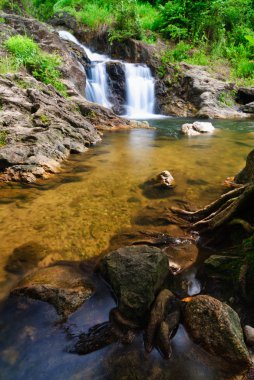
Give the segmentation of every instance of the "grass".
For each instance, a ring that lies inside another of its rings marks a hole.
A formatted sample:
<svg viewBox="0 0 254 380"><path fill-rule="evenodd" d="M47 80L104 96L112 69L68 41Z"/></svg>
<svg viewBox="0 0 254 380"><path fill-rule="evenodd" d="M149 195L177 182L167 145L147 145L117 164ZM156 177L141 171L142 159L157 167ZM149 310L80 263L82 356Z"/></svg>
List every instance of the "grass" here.
<svg viewBox="0 0 254 380"><path fill-rule="evenodd" d="M5 47L11 55L10 61L13 67L19 68L23 66L38 80L46 84L50 84L54 86L63 96L66 96L66 89L65 85L61 81L61 74L58 68L61 64L61 60L60 56L43 52L38 45L38 44L28 37L20 35L16 35L9 38L5 43ZM5 65L7 62L5 60ZM3 67L4 70L4 64Z"/></svg>
<svg viewBox="0 0 254 380"><path fill-rule="evenodd" d="M102 25L110 25L113 20L113 13L112 4L106 1L106 2L98 0L91 1L87 0L85 4L82 0L64 0L56 3L53 9L53 13L62 12L67 12L73 16L79 21L93 29L95 29Z"/></svg>
<svg viewBox="0 0 254 380"><path fill-rule="evenodd" d="M220 92L218 99L222 104L227 106L229 107L233 107L235 103L235 95L236 95L234 91L230 92L229 92L224 91Z"/></svg>
<svg viewBox="0 0 254 380"><path fill-rule="evenodd" d="M6 140L8 133L5 131L0 131L0 147L2 147L6 145Z"/></svg>
<svg viewBox="0 0 254 380"><path fill-rule="evenodd" d="M11 57L5 56L7 57L0 57L0 73L1 75L5 75L9 73L15 73L18 71L18 67L15 60Z"/></svg>

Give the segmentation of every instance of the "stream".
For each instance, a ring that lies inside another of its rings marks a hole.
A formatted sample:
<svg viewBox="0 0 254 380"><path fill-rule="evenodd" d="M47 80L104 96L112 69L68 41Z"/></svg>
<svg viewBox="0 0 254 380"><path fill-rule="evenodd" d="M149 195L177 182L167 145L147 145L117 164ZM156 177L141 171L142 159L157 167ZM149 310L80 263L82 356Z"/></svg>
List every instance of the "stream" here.
<svg viewBox="0 0 254 380"><path fill-rule="evenodd" d="M173 354L169 361L164 360L155 349L149 356L144 352L142 335L138 336L131 346L116 344L85 356L72 355L66 349L72 342L65 330L70 329L76 333L108 319L108 312L116 304L106 285L98 279L96 291L92 298L74 313L65 324L61 324L53 307L43 302L12 297L8 299L8 293L21 277L12 267L15 249L28 244L44 248L44 264L59 260L84 260L88 269L100 254L109 250L112 238L127 229L143 229L150 228L177 236L180 231L174 226L153 226L149 215L157 210L166 209L171 206L182 206L186 204L196 208L202 206L215 199L224 190L223 179L236 173L243 167L247 154L254 146L254 121L214 121L215 133L188 138L180 134L180 126L191 119L166 118L148 120L156 129L139 129L105 134L102 142L85 153L71 156L69 161L64 164L59 175L32 185L10 184L0 185L0 218L1 222L0 241L0 298L0 380L60 379L99 379L103 380L142 379L220 380L221 376L217 369L207 362L205 353L190 341L182 326L172 341ZM177 186L160 195L147 192L143 184L164 170L169 170L175 178ZM189 292L196 292L194 271L186 275L194 282Z"/></svg>

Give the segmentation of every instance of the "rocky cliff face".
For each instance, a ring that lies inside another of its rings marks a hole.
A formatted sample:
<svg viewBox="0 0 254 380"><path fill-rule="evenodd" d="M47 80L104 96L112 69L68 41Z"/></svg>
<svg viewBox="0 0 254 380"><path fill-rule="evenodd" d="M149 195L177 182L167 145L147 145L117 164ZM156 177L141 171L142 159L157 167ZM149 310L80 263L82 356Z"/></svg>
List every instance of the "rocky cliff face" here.
<svg viewBox="0 0 254 380"><path fill-rule="evenodd" d="M62 65L60 69L67 89L67 98L65 98L55 90L53 86L44 84L38 81L23 69L18 74L9 74L0 76L0 136L1 140L0 159L0 180L32 182L40 178L44 178L60 170L61 162L66 159L70 153L82 153L91 145L100 141L102 133L97 131L124 128L131 128L138 125L133 122L119 118L112 111L89 102L83 97L86 80L85 68L88 60L83 50L74 44L61 40L54 29L36 20L11 14L0 13L4 21L0 26L0 50L4 55L3 42L10 36L16 34L28 35L38 42L43 51L56 52L62 57Z"/></svg>

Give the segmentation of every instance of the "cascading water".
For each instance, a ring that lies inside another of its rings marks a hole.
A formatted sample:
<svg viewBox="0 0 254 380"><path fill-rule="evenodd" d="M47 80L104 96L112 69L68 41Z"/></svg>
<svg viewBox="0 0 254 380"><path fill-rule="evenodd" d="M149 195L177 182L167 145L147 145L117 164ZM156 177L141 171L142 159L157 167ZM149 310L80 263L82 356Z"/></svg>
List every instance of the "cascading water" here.
<svg viewBox="0 0 254 380"><path fill-rule="evenodd" d="M59 36L63 39L73 42L81 47L85 52L87 56L91 63L90 67L87 71L87 82L85 91L85 95L88 100L99 104L110 109L112 105L108 99L107 95L109 91L108 92L107 78L106 67L106 63L109 59L105 55L101 55L93 52L89 49L83 45L70 33L66 31L59 31Z"/></svg>
<svg viewBox="0 0 254 380"><path fill-rule="evenodd" d="M155 102L155 91L154 78L152 77L150 69L145 65L130 64L126 63L125 66L126 91L127 99L126 106L127 116L139 118L140 117L148 117L154 114Z"/></svg>
<svg viewBox="0 0 254 380"><path fill-rule="evenodd" d="M109 96L115 94L110 94L110 90L108 84L109 79L107 74L107 70L106 66L107 62L118 62L123 64L125 75L125 104L123 104L125 111L125 116L131 118L150 118L154 117L155 99L155 83L150 70L146 65L126 63L120 61L112 60L107 56L95 53L83 45L70 33L66 31L59 31L59 35L63 39L71 41L80 46L86 53L91 63L87 71L87 82L85 91L85 95L88 100L99 104L108 108L112 108L113 104L109 100Z"/></svg>

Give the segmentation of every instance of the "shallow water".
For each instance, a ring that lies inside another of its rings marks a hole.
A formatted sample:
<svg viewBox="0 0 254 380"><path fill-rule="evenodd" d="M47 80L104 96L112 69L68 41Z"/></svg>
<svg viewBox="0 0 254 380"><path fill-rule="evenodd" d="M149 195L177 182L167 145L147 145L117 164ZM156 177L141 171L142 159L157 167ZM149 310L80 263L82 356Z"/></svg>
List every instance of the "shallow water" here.
<svg viewBox="0 0 254 380"><path fill-rule="evenodd" d="M254 121L213 121L216 130L213 134L189 138L180 135L179 130L185 119L168 118L161 120L151 120L151 125L157 126L157 130L137 130L106 133L102 142L84 154L72 156L59 175L36 185L4 185L0 190L0 218L1 222L0 241L0 295L3 299L20 276L5 269L6 265L11 268L14 249L28 243L40 245L43 249L43 256L39 265L44 265L58 259L79 260L97 256L108 248L112 237L125 228L148 226L156 229L167 228L149 225L149 213L154 209L162 210L174 205L189 204L194 207L201 206L214 199L223 191L223 179L236 173L243 167L247 153L254 147ZM0 346L1 355L0 379L122 379L163 379L174 378L195 380L204 379L219 379L217 372L194 359L191 353L195 346L190 342L182 329L173 340L173 356L170 362L164 362L156 351L148 357L143 353L141 336L131 347L112 346L83 358L65 353L63 349L68 343L62 327L54 324L57 318L52 307L36 301L25 302L16 310L14 299L3 304L0 322L1 337ZM107 319L108 312L114 303L107 290L101 285L103 289L71 317L70 321L83 329ZM169 170L175 178L177 185L175 189L158 194L151 192L142 184L164 170ZM168 226L169 232L174 233L174 228Z"/></svg>

